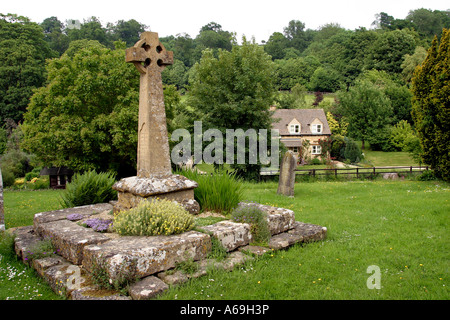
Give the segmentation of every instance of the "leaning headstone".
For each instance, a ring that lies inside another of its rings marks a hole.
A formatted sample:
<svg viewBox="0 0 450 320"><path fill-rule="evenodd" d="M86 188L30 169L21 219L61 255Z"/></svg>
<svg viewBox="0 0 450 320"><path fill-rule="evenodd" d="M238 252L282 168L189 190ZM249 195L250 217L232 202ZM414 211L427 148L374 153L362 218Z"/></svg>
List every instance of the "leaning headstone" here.
<svg viewBox="0 0 450 320"><path fill-rule="evenodd" d="M125 178L116 183L112 188L118 191L118 200L114 207L115 212L133 208L142 200L152 198L165 198L176 201L182 205L189 204L186 208L190 213L198 213L199 205L192 206L192 202L195 202L193 189L198 186L197 182L189 180L183 176L172 174L165 109L162 79L161 73L167 65L173 64L173 52L166 50L163 44L159 41L158 34L153 32L143 32L138 42L132 47L126 50L126 62L133 63L140 74L138 137L137 162L137 176Z"/></svg>
<svg viewBox="0 0 450 320"><path fill-rule="evenodd" d="M297 162L296 158L293 152L289 150L285 154L281 163L280 170L279 179L279 183L277 193L288 196L294 196L295 173Z"/></svg>
<svg viewBox="0 0 450 320"><path fill-rule="evenodd" d="M3 191L3 185L1 167L0 169L0 231L5 231L4 210Z"/></svg>

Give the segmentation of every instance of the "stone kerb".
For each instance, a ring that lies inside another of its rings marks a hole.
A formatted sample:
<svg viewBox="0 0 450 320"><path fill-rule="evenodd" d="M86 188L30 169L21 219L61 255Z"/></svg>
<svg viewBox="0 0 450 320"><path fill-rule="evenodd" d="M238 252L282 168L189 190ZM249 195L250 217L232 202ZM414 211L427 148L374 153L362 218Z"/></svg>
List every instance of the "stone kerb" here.
<svg viewBox="0 0 450 320"><path fill-rule="evenodd" d="M244 207L254 206L267 213L267 219L269 228L271 235L275 235L289 230L294 228L295 224L295 215L293 211L288 209L269 206L270 205L263 205L258 203L250 202L240 202L238 206L246 206Z"/></svg>
<svg viewBox="0 0 450 320"><path fill-rule="evenodd" d="M103 204L90 205L59 210L41 213L36 214L34 218L34 231L36 235L42 238L50 238L55 249L58 250L59 254L69 261L75 264L80 265L83 259L83 249L85 245L102 243L111 239L105 235L97 232L91 229L83 227L67 219L68 214L78 214L87 217L113 209L112 205L103 203Z"/></svg>
<svg viewBox="0 0 450 320"><path fill-rule="evenodd" d="M211 238L206 234L194 231L190 231L179 235L147 237L135 236L126 236L96 245L89 245L84 248L84 253L83 266L89 271L93 271L94 266L100 262L105 262L106 270L111 280L115 280L121 277L135 277L142 278L155 273L173 268L179 263L192 259L195 261L204 259L211 248Z"/></svg>

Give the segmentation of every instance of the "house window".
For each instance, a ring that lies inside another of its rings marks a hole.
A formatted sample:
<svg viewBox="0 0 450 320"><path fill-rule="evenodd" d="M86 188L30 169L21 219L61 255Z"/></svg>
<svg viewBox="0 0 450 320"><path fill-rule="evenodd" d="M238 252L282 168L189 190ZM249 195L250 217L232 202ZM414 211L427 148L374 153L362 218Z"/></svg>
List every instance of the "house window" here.
<svg viewBox="0 0 450 320"><path fill-rule="evenodd" d="M298 147L293 147L292 150L294 153L298 153Z"/></svg>
<svg viewBox="0 0 450 320"><path fill-rule="evenodd" d="M313 124L312 127L312 133L322 133L322 124Z"/></svg>
<svg viewBox="0 0 450 320"><path fill-rule="evenodd" d="M290 125L290 133L293 134L300 133L300 125L298 124L292 124L294 125Z"/></svg>
<svg viewBox="0 0 450 320"><path fill-rule="evenodd" d="M317 155L321 154L321 146L319 145L313 145L312 148L312 153L313 155Z"/></svg>

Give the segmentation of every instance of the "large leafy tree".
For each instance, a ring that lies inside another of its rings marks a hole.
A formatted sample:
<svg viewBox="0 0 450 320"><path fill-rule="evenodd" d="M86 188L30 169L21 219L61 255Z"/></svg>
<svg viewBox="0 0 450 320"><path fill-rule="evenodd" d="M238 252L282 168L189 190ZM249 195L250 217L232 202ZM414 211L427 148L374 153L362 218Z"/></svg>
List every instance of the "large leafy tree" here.
<svg viewBox="0 0 450 320"><path fill-rule="evenodd" d="M43 29L44 33L44 38L49 44L50 48L54 50L60 54L58 55L62 55L68 47L69 43L69 38L64 32L64 25L61 21L57 19L58 18L53 16L45 19L40 25Z"/></svg>
<svg viewBox="0 0 450 320"><path fill-rule="evenodd" d="M274 84L275 66L271 59L259 45L249 42L244 38L241 46L233 46L232 51L219 50L217 59L214 55L212 50L205 50L199 63L195 65L190 81L189 100L190 105L196 110L197 120L203 120L203 129L214 128L225 134L226 129L256 129L270 129L272 120L269 108L273 100L273 96L276 91ZM232 166L242 177L256 180L259 176L260 164L233 164Z"/></svg>
<svg viewBox="0 0 450 320"><path fill-rule="evenodd" d="M139 79L133 66L124 62L124 45L114 50L107 49L96 41L84 41L82 48L76 51L78 41L74 41L69 49L70 55L66 53L58 59L51 60L47 66L48 77L47 85L38 89L32 98L22 128L24 133L23 147L38 156L45 165L67 166L77 171L93 169L101 171L112 170L124 172L134 169L137 140L136 132Z"/></svg>
<svg viewBox="0 0 450 320"><path fill-rule="evenodd" d="M45 60L56 56L55 52L51 50L48 44L44 39L44 34L42 29L38 24L31 22L26 17L11 15L0 15L0 126L4 126L5 120L9 118L17 122L21 121L34 89L39 88L45 82Z"/></svg>
<svg viewBox="0 0 450 320"><path fill-rule="evenodd" d="M373 46L370 55L367 68L370 69L374 68L378 70L382 70L392 74L401 73L402 69L401 65L406 54L413 54L418 43L418 34L407 29L395 30L382 33L374 43L373 41Z"/></svg>
<svg viewBox="0 0 450 320"><path fill-rule="evenodd" d="M348 91L339 93L339 112L345 117L348 124L348 131L349 135L362 141L362 149L365 149L365 141L375 142L376 137L380 136L390 122L390 118L392 114L392 108L390 100L384 93L382 88L368 80L358 80L354 86L350 87Z"/></svg>
<svg viewBox="0 0 450 320"><path fill-rule="evenodd" d="M32 97L22 128L24 134L22 147L36 155L44 165L66 166L78 172L90 170L117 172L119 177L127 176L135 174L136 161L139 89L139 75L134 66L125 62L125 43L117 41L115 50L108 49L95 40L72 41L67 51L58 59L51 60L47 66L48 77L46 86L39 88ZM165 101L168 118L173 117L173 104L180 102L175 89L170 87L169 96Z"/></svg>
<svg viewBox="0 0 450 320"><path fill-rule="evenodd" d="M426 58L422 65L417 67L416 71L412 80L413 104L413 117L417 131L423 150L422 156L425 163L430 165L434 169L438 176L448 181L450 180L450 100L450 29L443 29L440 45L437 37L435 37L429 50Z"/></svg>

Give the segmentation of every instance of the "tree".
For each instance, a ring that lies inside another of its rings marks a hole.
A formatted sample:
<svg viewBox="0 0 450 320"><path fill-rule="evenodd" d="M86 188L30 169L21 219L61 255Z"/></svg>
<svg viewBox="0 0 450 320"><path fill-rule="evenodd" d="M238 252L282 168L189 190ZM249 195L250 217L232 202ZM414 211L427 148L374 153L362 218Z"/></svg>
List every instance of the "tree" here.
<svg viewBox="0 0 450 320"><path fill-rule="evenodd" d="M314 72L310 80L309 87L312 91L330 92L334 92L340 89L342 80L340 75L337 71L330 67L318 67Z"/></svg>
<svg viewBox="0 0 450 320"><path fill-rule="evenodd" d="M272 58L274 60L279 59L283 59L285 56L285 49L288 48L289 41L282 33L278 32L274 32L269 38L264 47L265 52L269 54Z"/></svg>
<svg viewBox="0 0 450 320"><path fill-rule="evenodd" d="M59 53L59 56L63 54L68 47L69 43L69 39L63 31L64 27L63 23L57 19L58 18L53 16L45 19L40 25L43 29L44 33L44 38L48 43L51 49Z"/></svg>
<svg viewBox="0 0 450 320"><path fill-rule="evenodd" d="M14 15L0 15L0 126L3 126L7 118L11 118L16 122L21 122L32 94L33 90L39 88L45 82L45 60L56 56L56 52L50 49L49 45L44 39L44 33L42 29L38 24L31 22L25 17Z"/></svg>
<svg viewBox="0 0 450 320"><path fill-rule="evenodd" d="M422 156L424 163L428 164L434 169L437 176L447 181L450 181L450 136L450 85L450 29L444 29L439 44L438 37L434 38L425 60L422 65L417 67L412 80L411 87L413 95L413 110L412 114L415 125L423 150Z"/></svg>
<svg viewBox="0 0 450 320"><path fill-rule="evenodd" d="M291 20L288 25L288 26L283 29L284 36L289 40L289 47L292 47L302 52L307 48L308 44L308 42L306 38L305 29L305 24L302 22L298 20Z"/></svg>
<svg viewBox="0 0 450 320"><path fill-rule="evenodd" d="M123 20L119 20L115 25L110 25L110 31L112 34L112 39L116 41L120 40L125 42L127 47L133 46L139 39L140 33L144 32L148 28L146 25L142 24L135 20L133 19L127 21Z"/></svg>
<svg viewBox="0 0 450 320"><path fill-rule="evenodd" d="M206 49L204 48L231 50L232 44L233 34L230 32L222 30L221 25L214 22L211 22L201 28L199 35L195 39L197 43L201 50Z"/></svg>
<svg viewBox="0 0 450 320"><path fill-rule="evenodd" d="M379 38L373 43L373 45L368 63L367 69L373 69L382 70L392 74L402 73L402 69L401 65L405 54L413 54L418 41L418 34L406 29L390 31L381 34Z"/></svg>
<svg viewBox="0 0 450 320"><path fill-rule="evenodd" d="M96 17L93 16L82 23L79 29L77 28L72 28L67 31L67 34L70 40L70 41L86 39L89 40L95 40L99 42L103 45L111 48L113 47L112 42L110 36L107 32L106 28L102 27L100 20Z"/></svg>
<svg viewBox="0 0 450 320"><path fill-rule="evenodd" d="M244 38L241 46L233 46L231 52L219 49L217 59L211 50L205 50L199 63L193 66L194 70L190 79L189 103L196 111L199 118L203 121L202 125L204 130L211 128L220 130L224 135L227 129L241 129L245 131L249 129L270 129L272 120L269 108L272 102L275 91L274 83L275 67L269 55L264 52L263 48L254 43L250 43ZM231 165L237 172L241 176L251 179L259 178L260 164L246 164L240 165L235 163Z"/></svg>
<svg viewBox="0 0 450 320"><path fill-rule="evenodd" d="M275 60L277 71L276 83L279 89L284 90L288 90L295 86L296 84L300 84L306 86L309 82L316 69L320 66L320 62L315 57L309 56L304 58L302 57L287 59L283 59Z"/></svg>
<svg viewBox="0 0 450 320"><path fill-rule="evenodd" d="M449 11L441 11L437 10L433 11L427 9L421 8L414 10L410 11L405 20L411 23L420 34L425 37L432 39L435 35L440 36L443 28L450 28L450 22Z"/></svg>
<svg viewBox="0 0 450 320"><path fill-rule="evenodd" d="M359 79L366 80L371 82L379 87L390 101L391 103L393 113L391 120L392 125L402 120L405 120L412 124L411 111L412 106L411 101L412 95L409 89L405 85L401 85L397 77L391 75L384 71L374 70L368 70L362 73L358 78Z"/></svg>
<svg viewBox="0 0 450 320"><path fill-rule="evenodd" d="M419 46L415 48L414 54L410 55L411 54L405 54L403 63L401 64L402 72L402 76L405 82L410 83L413 76L415 70L425 59L427 55L427 51L424 47Z"/></svg>
<svg viewBox="0 0 450 320"><path fill-rule="evenodd" d="M378 86L366 80L358 80L354 86L350 87L347 92L339 92L338 96L339 104L338 106L339 110L349 123L348 128L349 135L362 141L362 148L364 151L366 141L374 142L377 137L385 128L389 123L389 119L392 114L392 109L390 101Z"/></svg>

